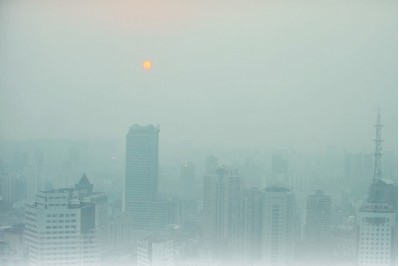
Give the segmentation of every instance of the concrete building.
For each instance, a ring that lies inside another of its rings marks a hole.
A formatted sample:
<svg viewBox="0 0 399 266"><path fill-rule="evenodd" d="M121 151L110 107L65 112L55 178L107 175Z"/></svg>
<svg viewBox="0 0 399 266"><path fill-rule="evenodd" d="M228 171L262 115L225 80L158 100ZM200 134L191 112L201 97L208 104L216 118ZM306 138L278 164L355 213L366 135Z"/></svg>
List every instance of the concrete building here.
<svg viewBox="0 0 399 266"><path fill-rule="evenodd" d="M224 260L238 261L242 259L243 252L242 231L242 209L241 178L236 169L222 168L218 168L214 174L208 174L204 176L203 199L203 231L204 249L209 250L209 255L215 258L220 258Z"/></svg>
<svg viewBox="0 0 399 266"><path fill-rule="evenodd" d="M91 202L88 197L79 198L78 190L73 189L59 189L39 192L34 203L26 206L25 240L28 246L29 261L29 265L33 266L58 265L85 265L96 266L100 264L100 252L99 241L96 231L96 225L95 204Z"/></svg>
<svg viewBox="0 0 399 266"><path fill-rule="evenodd" d="M109 222L107 243L108 249L111 253L115 253L120 252L125 253L130 250L131 238L130 234L131 229L132 219L131 215L127 213L117 213L119 214L112 215Z"/></svg>
<svg viewBox="0 0 399 266"><path fill-rule="evenodd" d="M135 207L142 204L139 202L146 202L155 200L157 196L158 180L158 150L159 126L149 125L146 126L132 125L126 137L126 171L125 184L124 207L126 211L134 210Z"/></svg>
<svg viewBox="0 0 399 266"><path fill-rule="evenodd" d="M26 179L22 174L16 173L8 173L0 177L0 191L2 199L9 202L16 202L23 199L26 199L27 193L27 188Z"/></svg>
<svg viewBox="0 0 399 266"><path fill-rule="evenodd" d="M173 240L169 240L158 237L147 237L138 241L137 246L137 266L174 266L174 247Z"/></svg>
<svg viewBox="0 0 399 266"><path fill-rule="evenodd" d="M92 184L84 173L79 182L75 186L75 188L78 192L78 197L81 198L87 197L91 200L89 201L95 205L95 226L97 229L97 234L99 239L100 249L102 254L106 253L108 245L107 244L107 239L109 238L108 231L109 222L108 207L108 199L107 195L103 192L93 192L94 188L93 184Z"/></svg>
<svg viewBox="0 0 399 266"><path fill-rule="evenodd" d="M357 236L358 256L358 266L380 266L387 265L391 266L396 265L396 239L395 235L397 234L396 227L396 215L392 205L384 203L368 203L360 208L357 216L358 238Z"/></svg>
<svg viewBox="0 0 399 266"><path fill-rule="evenodd" d="M196 182L194 174L194 165L190 162L186 162L182 164L181 163L180 172L179 192L179 196L180 196L184 199L195 199L196 195Z"/></svg>
<svg viewBox="0 0 399 266"><path fill-rule="evenodd" d="M136 124L131 126L126 137L126 174L125 183L124 210L130 214L132 218L132 229L140 231L148 231L161 229L171 223L175 223L178 219L178 212L179 205L174 201L158 199L158 150L159 126L150 125L142 126Z"/></svg>
<svg viewBox="0 0 399 266"><path fill-rule="evenodd" d="M307 200L306 211L305 239L306 243L306 249L308 257L314 260L318 261L322 261L328 258L330 229L331 215L331 197L322 193L324 192L319 190L313 194L308 196Z"/></svg>
<svg viewBox="0 0 399 266"><path fill-rule="evenodd" d="M261 249L262 262L268 265L290 265L294 258L295 251L296 203L294 193L289 189L282 187L273 186L265 189L264 193L262 225L262 232Z"/></svg>
<svg viewBox="0 0 399 266"><path fill-rule="evenodd" d="M145 231L150 231L162 229L166 227L170 224L179 224L180 220L180 210L181 206L179 201L171 200L156 200L152 201L144 201L137 205L129 212L132 217L132 227L134 230Z"/></svg>
<svg viewBox="0 0 399 266"><path fill-rule="evenodd" d="M256 188L252 188L244 190L243 207L243 241L244 261L250 264L253 262L257 262L260 260L261 250L262 223L263 197L263 193Z"/></svg>

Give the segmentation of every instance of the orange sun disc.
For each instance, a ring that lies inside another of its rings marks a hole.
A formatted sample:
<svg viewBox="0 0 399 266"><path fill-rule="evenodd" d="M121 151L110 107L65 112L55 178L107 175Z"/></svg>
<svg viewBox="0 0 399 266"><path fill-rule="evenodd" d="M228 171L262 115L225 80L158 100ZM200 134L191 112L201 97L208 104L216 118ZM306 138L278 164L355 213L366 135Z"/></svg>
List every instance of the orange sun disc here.
<svg viewBox="0 0 399 266"><path fill-rule="evenodd" d="M143 62L143 68L146 70L148 70L152 68L152 62L148 60L147 60Z"/></svg>

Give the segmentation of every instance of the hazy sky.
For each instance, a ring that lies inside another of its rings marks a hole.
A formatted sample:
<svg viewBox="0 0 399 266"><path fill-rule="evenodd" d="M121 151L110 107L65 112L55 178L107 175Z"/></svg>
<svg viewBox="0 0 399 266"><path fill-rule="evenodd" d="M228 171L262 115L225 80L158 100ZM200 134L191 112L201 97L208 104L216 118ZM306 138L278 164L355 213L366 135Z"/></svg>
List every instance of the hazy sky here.
<svg viewBox="0 0 399 266"><path fill-rule="evenodd" d="M161 125L161 141L175 142L188 141L203 147L224 146L289 148L321 147L332 145L354 149L371 149L377 107L381 107L384 125L385 148L397 147L397 0L348 0L196 1L179 0L163 1L104 1L37 1L1 0L0 6L0 140L22 140L36 138L124 138L131 123L155 123ZM140 65L147 59L153 60L153 69L145 72Z"/></svg>

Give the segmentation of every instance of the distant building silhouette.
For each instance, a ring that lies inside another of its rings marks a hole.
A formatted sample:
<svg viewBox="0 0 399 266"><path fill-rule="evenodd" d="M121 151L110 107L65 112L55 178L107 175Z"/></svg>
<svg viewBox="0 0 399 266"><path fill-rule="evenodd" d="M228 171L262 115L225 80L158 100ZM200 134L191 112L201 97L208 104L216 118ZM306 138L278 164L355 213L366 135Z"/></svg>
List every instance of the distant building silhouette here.
<svg viewBox="0 0 399 266"><path fill-rule="evenodd" d="M149 125L146 126L132 125L126 137L126 168L125 191L125 197L124 206L126 211L134 210L135 206L140 205L140 202L155 200L157 195L158 177L158 158L159 126Z"/></svg>
<svg viewBox="0 0 399 266"><path fill-rule="evenodd" d="M312 259L320 262L324 261L328 259L329 245L330 228L331 218L331 197L323 194L323 191L318 190L315 194L309 195L307 199L306 212L306 217L305 236L307 252L308 257Z"/></svg>
<svg viewBox="0 0 399 266"><path fill-rule="evenodd" d="M211 155L207 157L205 163L205 173L208 174L214 174L216 170L218 167L218 161L217 157Z"/></svg>
<svg viewBox="0 0 399 266"><path fill-rule="evenodd" d="M214 174L207 174L204 176L203 199L203 231L204 247L212 257L226 260L236 261L242 258L242 211L241 188L241 178L236 169L222 168L218 168Z"/></svg>
<svg viewBox="0 0 399 266"><path fill-rule="evenodd" d="M195 199L196 193L196 182L194 174L194 165L190 162L183 162L185 163L181 164L180 171L180 183L179 181L180 188L180 192L179 194L185 199Z"/></svg>
<svg viewBox="0 0 399 266"><path fill-rule="evenodd" d="M263 263L270 265L289 265L293 262L295 249L296 204L294 194L289 188L273 186L265 189L264 192L264 196L262 220L262 231L261 250Z"/></svg>
<svg viewBox="0 0 399 266"><path fill-rule="evenodd" d="M179 211L175 210L180 207L177 202L158 198L158 173L159 127L153 125L141 126L136 124L131 126L126 137L126 174L125 183L124 210L131 214L133 230L157 230L165 227L171 223L175 223L178 218Z"/></svg>
<svg viewBox="0 0 399 266"><path fill-rule="evenodd" d="M251 264L260 260L261 252L262 228L262 214L263 208L264 194L259 189L255 188L247 189L243 192L243 247L244 257L245 263Z"/></svg>

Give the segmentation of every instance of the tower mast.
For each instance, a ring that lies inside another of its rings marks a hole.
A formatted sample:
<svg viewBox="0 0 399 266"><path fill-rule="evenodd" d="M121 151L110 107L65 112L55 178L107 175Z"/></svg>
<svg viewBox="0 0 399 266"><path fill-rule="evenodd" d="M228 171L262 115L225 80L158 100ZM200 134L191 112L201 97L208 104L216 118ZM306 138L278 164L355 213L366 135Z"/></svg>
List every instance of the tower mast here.
<svg viewBox="0 0 399 266"><path fill-rule="evenodd" d="M375 183L379 180L382 179L382 169L381 165L382 151L382 145L383 139L382 141L381 133L383 125L382 126L381 119L380 111L378 108L377 122L375 125L376 132L376 136L374 141L375 143L375 151L374 155L375 159L374 172L373 179L373 183Z"/></svg>

